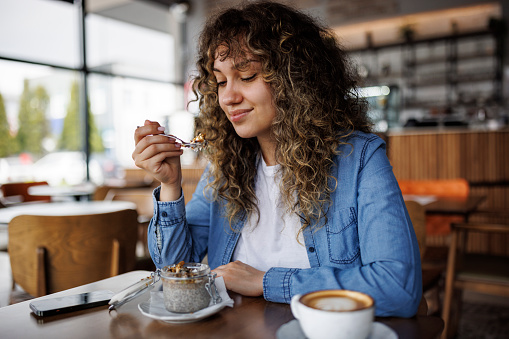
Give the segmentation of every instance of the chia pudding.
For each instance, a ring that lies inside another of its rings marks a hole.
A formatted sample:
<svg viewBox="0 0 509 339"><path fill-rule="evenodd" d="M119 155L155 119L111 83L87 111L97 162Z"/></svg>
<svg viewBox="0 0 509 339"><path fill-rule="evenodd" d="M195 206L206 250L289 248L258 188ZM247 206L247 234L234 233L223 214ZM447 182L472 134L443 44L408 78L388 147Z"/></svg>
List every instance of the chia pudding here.
<svg viewBox="0 0 509 339"><path fill-rule="evenodd" d="M209 282L210 270L209 265L198 263L188 263L180 262L179 264L164 267L161 271L161 276L163 284L163 293L165 306L168 311L178 313L191 313L205 308L209 305L211 297L205 286Z"/></svg>

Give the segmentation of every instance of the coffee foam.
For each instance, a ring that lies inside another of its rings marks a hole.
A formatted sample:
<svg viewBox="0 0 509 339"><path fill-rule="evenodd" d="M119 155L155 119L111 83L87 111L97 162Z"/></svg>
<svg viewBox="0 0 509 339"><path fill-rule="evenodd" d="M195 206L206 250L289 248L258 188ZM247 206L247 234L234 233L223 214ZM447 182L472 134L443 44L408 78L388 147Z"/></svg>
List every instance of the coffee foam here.
<svg viewBox="0 0 509 339"><path fill-rule="evenodd" d="M367 295L361 293L350 291L336 290L334 291L319 291L310 293L302 297L301 302L307 306L313 308L326 311L344 312L345 311L353 311L367 308L373 306L373 300Z"/></svg>
<svg viewBox="0 0 509 339"><path fill-rule="evenodd" d="M356 301L352 299L344 297L332 297L328 298L322 298L310 301L309 304L310 307L316 308L328 311L349 311L357 309L362 308L363 304Z"/></svg>

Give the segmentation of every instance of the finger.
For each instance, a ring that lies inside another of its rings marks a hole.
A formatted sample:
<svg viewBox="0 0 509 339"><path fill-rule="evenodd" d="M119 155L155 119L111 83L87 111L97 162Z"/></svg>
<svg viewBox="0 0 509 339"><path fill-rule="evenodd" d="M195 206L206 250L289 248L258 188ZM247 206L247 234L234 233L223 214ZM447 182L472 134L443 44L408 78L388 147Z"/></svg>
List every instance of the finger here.
<svg viewBox="0 0 509 339"><path fill-rule="evenodd" d="M160 127L155 131L151 129L147 132L135 131L135 147L143 140L148 144L155 143L164 143L181 144L174 138L170 137L166 135L159 135L164 132L164 127ZM143 128L142 126L137 129Z"/></svg>
<svg viewBox="0 0 509 339"><path fill-rule="evenodd" d="M137 166L151 171L155 169L159 169L167 159L176 158L180 157L182 154L182 152L178 153L172 152L160 152L151 157L143 155L135 159L135 165Z"/></svg>
<svg viewBox="0 0 509 339"><path fill-rule="evenodd" d="M140 153L147 148L153 145L167 145L162 147L161 151L162 150L168 150L168 151L181 148L180 144L176 143L175 139L170 138L163 136L152 135L148 135L143 137L135 146L135 153Z"/></svg>
<svg viewBox="0 0 509 339"><path fill-rule="evenodd" d="M132 154L132 157L136 165L136 166L147 169L154 166L147 166L146 163L151 161L156 163L157 167L167 158L175 157L179 157L183 152L180 145L175 143L171 143L163 138L164 142L156 143L151 143L147 136L139 142L135 147L135 149Z"/></svg>
<svg viewBox="0 0 509 339"><path fill-rule="evenodd" d="M164 132L164 127L160 126L159 122L154 122L146 119L143 126L138 126L135 131L134 135L135 143L136 144L144 137L148 135L159 134L163 132Z"/></svg>
<svg viewBox="0 0 509 339"><path fill-rule="evenodd" d="M147 119L144 121L144 125L146 126L147 125L159 125L159 123L155 121L151 121Z"/></svg>
<svg viewBox="0 0 509 339"><path fill-rule="evenodd" d="M152 164L153 168L155 168L159 169L163 164L164 163L166 163L171 166L171 165L167 160L174 158L178 160L178 158L182 155L182 151L178 152L180 153L176 153L173 151L171 152L163 152L159 153L148 159L147 158L148 165Z"/></svg>
<svg viewBox="0 0 509 339"><path fill-rule="evenodd" d="M182 156L183 151L178 144L171 144L168 143L164 144L150 144L143 148L137 149L133 157L135 162L143 162L151 159L159 163L163 162L166 158L177 157Z"/></svg>
<svg viewBox="0 0 509 339"><path fill-rule="evenodd" d="M225 266L227 265L223 265L219 266L213 270L211 271L217 274L219 276L223 276L225 272Z"/></svg>

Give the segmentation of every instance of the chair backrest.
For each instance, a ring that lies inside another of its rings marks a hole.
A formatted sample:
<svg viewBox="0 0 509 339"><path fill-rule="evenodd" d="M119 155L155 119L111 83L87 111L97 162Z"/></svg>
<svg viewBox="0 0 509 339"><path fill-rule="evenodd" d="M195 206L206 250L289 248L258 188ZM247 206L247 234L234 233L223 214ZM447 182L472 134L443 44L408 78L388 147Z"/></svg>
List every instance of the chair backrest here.
<svg viewBox="0 0 509 339"><path fill-rule="evenodd" d="M203 167L199 167L195 168L182 168L182 188L184 196L185 202L186 204L190 201L198 183L203 173L204 169Z"/></svg>
<svg viewBox="0 0 509 339"><path fill-rule="evenodd" d="M480 253L467 253L465 244L468 240L469 236L479 233L489 234L501 236L505 236L509 235L509 225L505 224L473 223L456 223L452 225L452 234L448 258L445 283L444 300L444 304L442 315L445 325L442 338L451 338L455 337L457 330L458 318L458 304L461 299L457 291L468 290L479 293L509 298L509 257L503 256Z"/></svg>
<svg viewBox="0 0 509 339"><path fill-rule="evenodd" d="M469 184L467 180L460 178L455 179L422 180L398 180L398 183L403 194L416 195L431 195L444 198L456 198L463 199L468 197L469 193Z"/></svg>
<svg viewBox="0 0 509 339"><path fill-rule="evenodd" d="M416 235L419 246L420 254L422 259L424 255L426 248L426 215L425 208L420 204L414 201L405 201L406 207L413 225Z"/></svg>
<svg viewBox="0 0 509 339"><path fill-rule="evenodd" d="M127 201L135 203L138 214L138 220L139 224L138 231L138 244L137 255L140 257L145 257L148 259L149 255L148 244L148 231L149 223L153 215L154 211L152 192L152 188L145 188L141 189L110 189L104 200L123 201Z"/></svg>
<svg viewBox="0 0 509 339"><path fill-rule="evenodd" d="M124 179L126 183L126 184L131 185L151 187L154 184L155 180L153 177L143 170L139 168L128 168L124 169Z"/></svg>
<svg viewBox="0 0 509 339"><path fill-rule="evenodd" d="M45 180L40 182L18 182L8 183L2 184L0 188L4 197L20 196L21 202L42 201L50 201L52 197L48 196L34 196L29 194L28 191L29 187L33 186L44 185L49 185Z"/></svg>
<svg viewBox="0 0 509 339"><path fill-rule="evenodd" d="M105 185L100 185L102 186L97 186L94 192L92 200L96 201L101 200L105 200L106 197L108 193L112 188L112 187Z"/></svg>
<svg viewBox="0 0 509 339"><path fill-rule="evenodd" d="M138 214L140 218L138 219L148 220L152 217L154 209L153 202L152 191L151 187L147 189L110 189L104 200L123 201L127 201L132 202L136 204Z"/></svg>
<svg viewBox="0 0 509 339"><path fill-rule="evenodd" d="M54 216L20 215L12 219L8 228L8 248L14 282L21 286L26 292L36 297L74 287L116 275L131 270L135 263L135 250L137 239L137 212L133 210L122 210L116 212L88 215Z"/></svg>

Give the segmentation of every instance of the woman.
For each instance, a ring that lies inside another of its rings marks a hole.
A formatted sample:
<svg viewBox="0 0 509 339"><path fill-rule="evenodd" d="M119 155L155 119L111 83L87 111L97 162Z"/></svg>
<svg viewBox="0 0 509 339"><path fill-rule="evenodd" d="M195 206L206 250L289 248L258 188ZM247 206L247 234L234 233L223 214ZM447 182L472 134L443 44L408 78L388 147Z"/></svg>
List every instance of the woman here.
<svg viewBox="0 0 509 339"><path fill-rule="evenodd" d="M209 264L219 276L223 276L228 289L250 296L264 296L267 300L288 303L293 295L321 289L350 289L367 293L376 300L376 315L410 317L416 313L422 291L420 259L416 238L399 188L386 155L384 141L371 133L364 103L355 94L356 82L346 57L333 34L302 13L280 4L268 2L256 2L222 12L207 23L200 38L197 64L199 73L194 80L194 87L199 99L200 113L197 131L205 134L208 144L206 155L210 162L191 200L186 206L181 192L180 143L159 135L164 129L156 122L147 121L135 133L134 162L162 183L154 192L155 212L148 231L150 253L158 268L181 261L200 262L207 253Z"/></svg>

